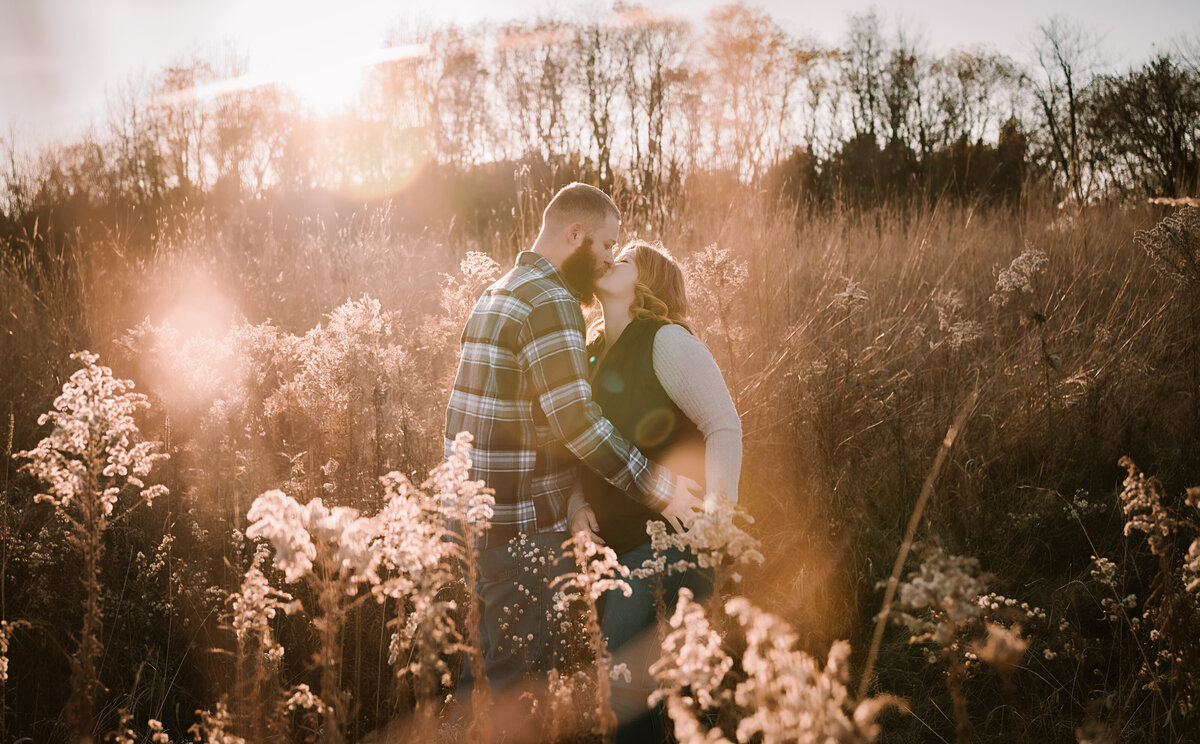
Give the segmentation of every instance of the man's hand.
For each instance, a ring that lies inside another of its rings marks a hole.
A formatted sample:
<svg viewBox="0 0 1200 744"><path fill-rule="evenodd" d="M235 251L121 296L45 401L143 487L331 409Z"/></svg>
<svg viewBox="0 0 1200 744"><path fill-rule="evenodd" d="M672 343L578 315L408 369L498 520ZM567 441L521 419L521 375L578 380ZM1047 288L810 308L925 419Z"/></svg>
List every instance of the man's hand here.
<svg viewBox="0 0 1200 744"><path fill-rule="evenodd" d="M677 532L682 532L689 527L697 512L704 510L705 502L701 497L704 492L704 487L694 480L682 475L677 475L675 485L675 492L667 507L662 511L662 515Z"/></svg>
<svg viewBox="0 0 1200 744"><path fill-rule="evenodd" d="M590 506L585 506L576 510L572 516L570 521L569 528L573 535L578 535L581 533L587 533L593 542L600 545L605 545L604 541L598 534L598 523L594 512Z"/></svg>

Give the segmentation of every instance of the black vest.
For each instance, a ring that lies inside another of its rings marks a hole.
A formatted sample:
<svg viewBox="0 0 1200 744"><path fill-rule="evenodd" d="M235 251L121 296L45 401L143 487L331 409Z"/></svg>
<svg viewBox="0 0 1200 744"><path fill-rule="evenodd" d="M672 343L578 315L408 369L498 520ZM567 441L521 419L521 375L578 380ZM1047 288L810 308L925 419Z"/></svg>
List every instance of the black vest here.
<svg viewBox="0 0 1200 744"><path fill-rule="evenodd" d="M704 440L697 427L667 395L653 369L653 345L656 334L665 322L636 318L625 329L600 361L596 361L603 348L599 340L588 347L593 397L609 421L650 460L704 484ZM645 528L647 520L661 519L659 514L645 507L589 469L581 467L584 495L596 513L600 535L619 555L649 540Z"/></svg>

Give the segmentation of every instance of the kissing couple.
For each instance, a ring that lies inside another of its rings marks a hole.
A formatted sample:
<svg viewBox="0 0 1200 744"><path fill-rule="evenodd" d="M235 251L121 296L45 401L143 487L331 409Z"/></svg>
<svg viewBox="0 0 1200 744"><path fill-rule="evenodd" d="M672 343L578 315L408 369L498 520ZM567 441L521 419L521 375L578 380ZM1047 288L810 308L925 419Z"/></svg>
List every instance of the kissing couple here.
<svg viewBox="0 0 1200 744"><path fill-rule="evenodd" d="M612 198L593 186L575 182L559 190L544 210L541 229L533 245L519 253L514 267L484 291L468 318L461 337L461 357L446 414L446 454L458 432L473 435L471 479L483 480L496 493L493 517L478 546L479 579L473 588L481 610L481 641L486 675L498 708L497 726L508 741L537 737L530 715L504 714L527 688L561 662L564 637L554 609L553 579L576 569L569 555L562 561L563 544L574 534L609 545L627 568L636 569L653 556L646 522L665 521L671 530L684 530L704 504L703 496L736 499L742 454L740 421L724 380L708 348L692 334L688 321L684 275L665 249L639 240L622 245L620 213ZM655 590L651 578L633 578L631 596L608 592L598 620L615 665L625 664L630 677L613 680L612 705L618 721L617 742L665 741L665 717L646 702L654 686L648 667L660 654L655 629ZM711 577L695 569L660 577L668 613L685 585L699 598L711 593ZM598 301L603 318L588 330L580 306ZM687 556L667 554L668 565Z"/></svg>

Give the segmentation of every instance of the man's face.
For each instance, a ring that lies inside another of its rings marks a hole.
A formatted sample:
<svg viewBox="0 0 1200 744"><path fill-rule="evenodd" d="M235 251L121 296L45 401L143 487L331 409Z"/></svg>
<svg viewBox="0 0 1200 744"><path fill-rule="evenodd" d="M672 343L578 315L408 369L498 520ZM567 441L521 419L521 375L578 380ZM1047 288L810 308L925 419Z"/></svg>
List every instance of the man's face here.
<svg viewBox="0 0 1200 744"><path fill-rule="evenodd" d="M575 237L579 242L574 251L565 259L561 268L565 280L580 297L582 302L589 303L594 297L594 289L595 281L610 269L613 263L612 251L618 240L620 225L618 218L610 214L599 228L588 234L585 226L580 225Z"/></svg>

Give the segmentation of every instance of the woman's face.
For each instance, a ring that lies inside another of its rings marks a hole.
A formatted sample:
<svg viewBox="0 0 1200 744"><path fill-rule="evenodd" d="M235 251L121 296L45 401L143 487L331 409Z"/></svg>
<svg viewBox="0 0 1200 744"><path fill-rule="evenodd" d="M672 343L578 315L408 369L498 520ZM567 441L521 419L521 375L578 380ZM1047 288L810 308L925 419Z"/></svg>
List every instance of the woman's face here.
<svg viewBox="0 0 1200 744"><path fill-rule="evenodd" d="M626 249L617 256L611 269L596 280L595 285L596 295L603 300L617 300L628 298L632 303L634 292L634 286L638 275L633 249Z"/></svg>

